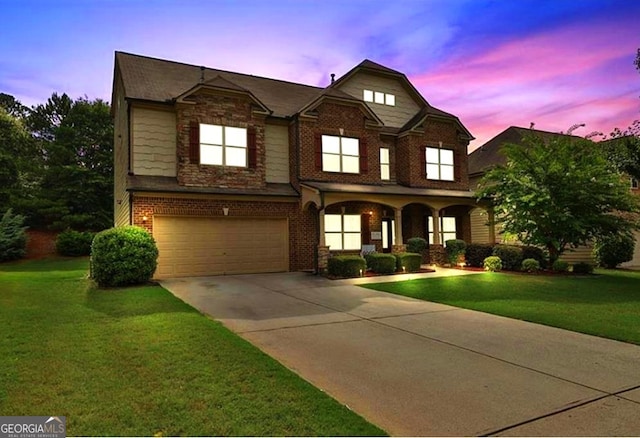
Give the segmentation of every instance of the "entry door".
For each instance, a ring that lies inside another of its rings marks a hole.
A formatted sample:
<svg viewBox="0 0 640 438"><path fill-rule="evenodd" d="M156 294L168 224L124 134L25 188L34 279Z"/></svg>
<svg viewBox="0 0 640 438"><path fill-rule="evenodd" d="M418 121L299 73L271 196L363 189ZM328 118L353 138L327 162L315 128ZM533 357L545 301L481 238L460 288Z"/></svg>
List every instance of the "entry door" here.
<svg viewBox="0 0 640 438"><path fill-rule="evenodd" d="M395 223L394 219L388 218L382 218L382 242L383 252L388 253L392 252L392 247L394 239L394 233Z"/></svg>

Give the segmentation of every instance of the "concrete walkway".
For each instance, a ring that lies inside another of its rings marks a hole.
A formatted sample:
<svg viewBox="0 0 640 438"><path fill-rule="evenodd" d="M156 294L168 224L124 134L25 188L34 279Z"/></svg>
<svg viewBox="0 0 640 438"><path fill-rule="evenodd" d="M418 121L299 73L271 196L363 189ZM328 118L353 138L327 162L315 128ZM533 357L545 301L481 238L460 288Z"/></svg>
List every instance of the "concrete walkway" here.
<svg viewBox="0 0 640 438"><path fill-rule="evenodd" d="M640 436L640 347L544 326L365 289L353 284L374 280L366 279L332 281L305 273L281 274L227 276L164 280L162 285L184 301L217 320L324 391L393 435L422 436L532 435L557 436ZM468 273L454 270L439 270L426 277Z"/></svg>

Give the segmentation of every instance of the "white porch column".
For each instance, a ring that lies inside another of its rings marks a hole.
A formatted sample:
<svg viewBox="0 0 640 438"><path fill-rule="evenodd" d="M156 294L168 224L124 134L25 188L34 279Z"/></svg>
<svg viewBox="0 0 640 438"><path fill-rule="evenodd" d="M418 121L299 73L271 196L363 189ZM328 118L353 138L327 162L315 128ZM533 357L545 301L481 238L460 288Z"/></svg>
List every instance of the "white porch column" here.
<svg viewBox="0 0 640 438"><path fill-rule="evenodd" d="M439 217L440 210L436 209L432 209L433 235L433 244L437 245L441 245L440 238L440 219L439 221L440 215Z"/></svg>
<svg viewBox="0 0 640 438"><path fill-rule="evenodd" d="M402 208L396 208L395 210L394 208L395 218L395 235L394 244L397 245L403 245L402 226Z"/></svg>
<svg viewBox="0 0 640 438"><path fill-rule="evenodd" d="M326 246L325 239L325 210L324 208L320 210L319 211L319 246L322 247Z"/></svg>
<svg viewBox="0 0 640 438"><path fill-rule="evenodd" d="M491 208L487 210L488 217L489 235L489 243L492 245L496 243L495 230L495 217L494 212L492 208Z"/></svg>

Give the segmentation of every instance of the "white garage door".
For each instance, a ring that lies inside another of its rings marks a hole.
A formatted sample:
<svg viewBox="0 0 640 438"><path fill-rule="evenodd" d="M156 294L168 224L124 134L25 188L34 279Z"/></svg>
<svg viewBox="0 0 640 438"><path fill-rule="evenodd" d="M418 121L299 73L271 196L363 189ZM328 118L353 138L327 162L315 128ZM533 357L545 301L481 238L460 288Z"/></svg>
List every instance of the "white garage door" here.
<svg viewBox="0 0 640 438"><path fill-rule="evenodd" d="M289 245L287 220L278 218L213 218L166 216L155 216L153 226L153 234L159 250L158 266L155 278L233 274L276 272L288 271L289 259L288 249Z"/></svg>

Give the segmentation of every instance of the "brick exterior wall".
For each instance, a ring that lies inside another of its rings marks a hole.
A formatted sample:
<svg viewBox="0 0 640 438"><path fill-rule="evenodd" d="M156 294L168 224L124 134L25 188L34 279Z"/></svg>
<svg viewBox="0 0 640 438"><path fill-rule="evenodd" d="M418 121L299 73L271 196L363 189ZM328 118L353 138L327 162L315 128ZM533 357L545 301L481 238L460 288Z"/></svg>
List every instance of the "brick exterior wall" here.
<svg viewBox="0 0 640 438"><path fill-rule="evenodd" d="M153 219L156 214L161 215L219 217L224 216L223 207L229 208L229 217L276 217L289 219L289 249L290 271L296 271L314 268L317 243L317 212L313 209L302 211L299 202L277 202L228 200L197 198L187 198L140 196L134 196L133 203L133 223L153 233ZM145 215L147 220L143 221Z"/></svg>

